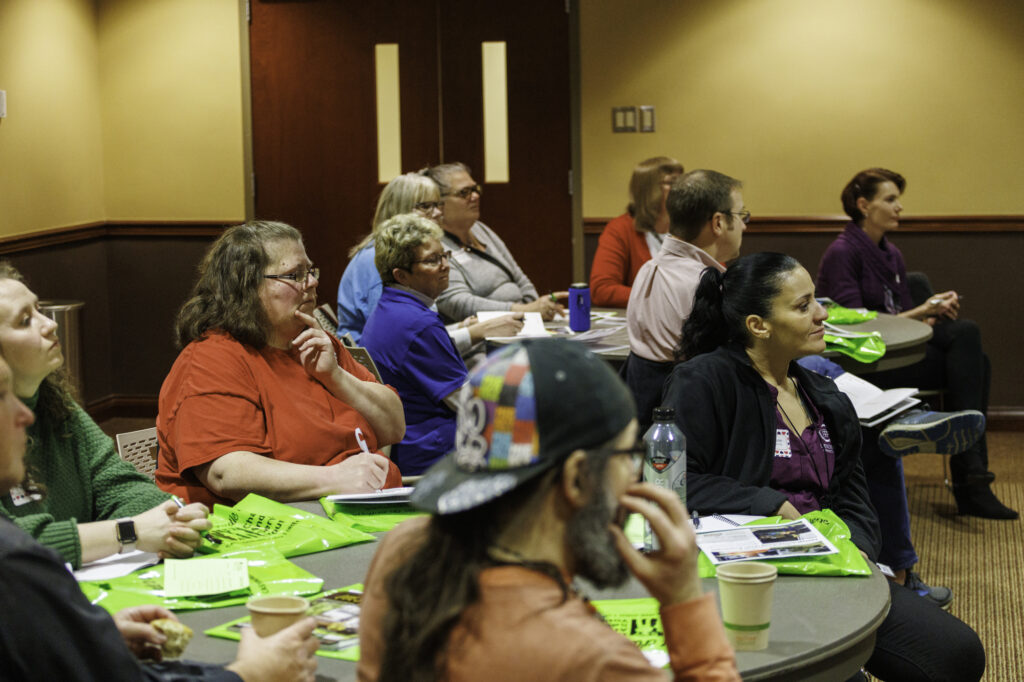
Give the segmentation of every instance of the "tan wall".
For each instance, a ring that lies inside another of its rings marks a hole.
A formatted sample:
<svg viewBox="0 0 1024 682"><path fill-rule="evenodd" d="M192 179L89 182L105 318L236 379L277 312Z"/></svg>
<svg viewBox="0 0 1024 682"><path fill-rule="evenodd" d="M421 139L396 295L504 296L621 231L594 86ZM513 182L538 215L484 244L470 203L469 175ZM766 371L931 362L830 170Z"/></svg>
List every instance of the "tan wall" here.
<svg viewBox="0 0 1024 682"><path fill-rule="evenodd" d="M0 88L8 92L8 117L0 122L0 237L101 220L243 220L245 213L239 3L235 0L0 0Z"/></svg>
<svg viewBox="0 0 1024 682"><path fill-rule="evenodd" d="M0 236L9 236L72 224L103 220L103 178L96 13L94 3L86 0L0 0L0 89L7 91L8 118L0 119Z"/></svg>
<svg viewBox="0 0 1024 682"><path fill-rule="evenodd" d="M104 0L100 4L99 29L106 211L110 220L241 220L245 217L239 5L235 0Z"/></svg>
<svg viewBox="0 0 1024 682"><path fill-rule="evenodd" d="M1016 0L858 0L782 0L626 1L581 0L583 215L612 217L624 209L628 179L635 162L661 153L678 157L687 168L712 167L745 180L747 205L760 215L817 215L842 213L837 194L850 177L863 167L882 165L904 172L909 182L905 203L908 214L1024 214L1024 87L1024 5ZM610 110L614 105L656 105L657 133L612 134Z"/></svg>

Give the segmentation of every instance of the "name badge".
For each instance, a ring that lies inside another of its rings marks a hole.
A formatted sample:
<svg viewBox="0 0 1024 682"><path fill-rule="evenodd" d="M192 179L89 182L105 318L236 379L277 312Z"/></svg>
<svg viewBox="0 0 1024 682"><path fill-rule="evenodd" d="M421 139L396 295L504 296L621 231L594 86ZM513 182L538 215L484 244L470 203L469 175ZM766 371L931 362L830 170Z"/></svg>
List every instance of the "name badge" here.
<svg viewBox="0 0 1024 682"><path fill-rule="evenodd" d="M14 506L22 506L36 500L41 498L37 495L28 495L20 486L16 486L10 490L11 499Z"/></svg>
<svg viewBox="0 0 1024 682"><path fill-rule="evenodd" d="M792 456L792 451L790 441L790 432L786 429L777 429L776 432L775 453L774 457L791 458Z"/></svg>

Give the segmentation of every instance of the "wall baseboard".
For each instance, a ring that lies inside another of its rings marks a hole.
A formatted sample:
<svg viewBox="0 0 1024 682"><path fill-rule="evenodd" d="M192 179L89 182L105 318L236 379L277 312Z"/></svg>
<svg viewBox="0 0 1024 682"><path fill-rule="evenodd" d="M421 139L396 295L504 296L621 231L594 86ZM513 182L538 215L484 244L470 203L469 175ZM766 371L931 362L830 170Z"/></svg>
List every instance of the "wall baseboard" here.
<svg viewBox="0 0 1024 682"><path fill-rule="evenodd" d="M34 232L28 234L0 237L0 254L15 254L55 246L70 244L109 237L129 236L138 237L218 237L227 225L237 224L243 220L220 223L205 221L102 221L86 223Z"/></svg>
<svg viewBox="0 0 1024 682"><path fill-rule="evenodd" d="M1024 232L1024 215L995 215L953 216L926 216L902 217L900 221L900 232L965 232L976 233L999 232ZM845 216L836 215L818 216L758 216L754 215L747 229L749 233L770 234L778 234L808 232L825 233L842 231L850 219ZM591 217L583 219L585 234L600 234L605 226L612 218Z"/></svg>
<svg viewBox="0 0 1024 682"><path fill-rule="evenodd" d="M100 422L115 418L151 418L155 419L158 413L158 396L138 395L118 395L114 394L91 402L84 408L94 421Z"/></svg>

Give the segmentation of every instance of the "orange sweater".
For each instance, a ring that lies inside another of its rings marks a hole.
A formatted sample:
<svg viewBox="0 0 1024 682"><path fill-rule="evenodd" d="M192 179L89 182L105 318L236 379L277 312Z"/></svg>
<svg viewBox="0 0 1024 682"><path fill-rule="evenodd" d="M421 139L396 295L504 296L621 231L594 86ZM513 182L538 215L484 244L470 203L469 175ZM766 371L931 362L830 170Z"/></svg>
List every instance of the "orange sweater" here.
<svg viewBox="0 0 1024 682"><path fill-rule="evenodd" d="M628 302L632 284L640 267L651 258L644 231L636 230L632 216L624 213L608 223L601 234L592 265L590 280L592 304L596 306L625 308Z"/></svg>

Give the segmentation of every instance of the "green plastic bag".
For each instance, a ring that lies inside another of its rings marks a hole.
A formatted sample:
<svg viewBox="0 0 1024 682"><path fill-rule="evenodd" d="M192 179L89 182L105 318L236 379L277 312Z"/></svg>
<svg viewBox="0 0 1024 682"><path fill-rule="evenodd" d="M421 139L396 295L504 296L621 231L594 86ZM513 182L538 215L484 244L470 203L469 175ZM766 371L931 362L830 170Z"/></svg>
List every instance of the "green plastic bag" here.
<svg viewBox="0 0 1024 682"><path fill-rule="evenodd" d="M875 362L882 358L886 351L886 346L879 332L869 332L840 336L826 332L824 338L826 345L826 349L839 352L863 363L870 363Z"/></svg>
<svg viewBox="0 0 1024 682"><path fill-rule="evenodd" d="M248 589L226 594L195 597L168 598L163 596L164 578L164 564L143 568L129 575L109 580L78 583L88 600L113 614L124 608L148 604L154 604L173 610L191 610L217 608L243 604L254 596L273 595L296 595L303 596L319 592L322 588L323 580L294 564L271 547L239 551L210 557L197 557L189 561L218 561L222 558L247 558L250 585Z"/></svg>
<svg viewBox="0 0 1024 682"><path fill-rule="evenodd" d="M326 514L335 522L358 531L369 533L390 531L404 520L426 514L413 508L407 503L363 505L347 505L331 501L324 497L319 500Z"/></svg>
<svg viewBox="0 0 1024 682"><path fill-rule="evenodd" d="M357 632L332 630L318 623L313 633L322 643L315 654L328 658L358 662L360 651ZM335 606L329 602L332 595L356 592L362 592L364 586L360 583L341 588L329 590L308 597L311 603L310 613L321 623L317 615L322 611L331 609ZM252 620L248 615L203 631L205 635L236 641L241 640L241 628Z"/></svg>
<svg viewBox="0 0 1024 682"><path fill-rule="evenodd" d="M659 602L653 598L594 600L590 603L601 615L611 628L631 640L641 652L667 651L661 619Z"/></svg>
<svg viewBox="0 0 1024 682"><path fill-rule="evenodd" d="M373 540L374 536L348 525L339 524L321 516L300 510L255 494L249 494L232 508L216 504L209 518L214 526L205 535L199 551L203 553L227 554L241 550L271 548L286 557L298 556Z"/></svg>
<svg viewBox="0 0 1024 682"><path fill-rule="evenodd" d="M801 518L805 519L817 528L838 550L838 554L802 558L762 559L776 566L779 574L833 576L870 576L871 570L860 551L850 538L849 528L831 509L805 513ZM703 578L716 577L716 567L701 551L698 561L699 576ZM749 522L745 526L762 525L776 525L787 521L779 517L770 517Z"/></svg>
<svg viewBox="0 0 1024 682"><path fill-rule="evenodd" d="M825 304L828 312L828 322L835 324L855 324L870 320L876 319L878 315L877 311L862 310L846 308L834 302Z"/></svg>

